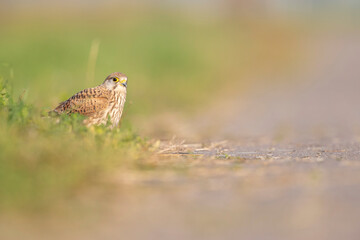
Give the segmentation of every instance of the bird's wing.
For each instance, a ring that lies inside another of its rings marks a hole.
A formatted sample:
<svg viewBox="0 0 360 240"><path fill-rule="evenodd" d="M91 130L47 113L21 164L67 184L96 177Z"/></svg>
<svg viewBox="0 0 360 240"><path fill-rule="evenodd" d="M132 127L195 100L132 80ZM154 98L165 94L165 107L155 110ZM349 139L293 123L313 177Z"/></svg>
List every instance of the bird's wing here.
<svg viewBox="0 0 360 240"><path fill-rule="evenodd" d="M59 113L78 113L87 116L91 116L91 115L100 111L104 109L108 106L110 94L108 90L104 89L90 88L82 91L76 94L67 100L59 104L59 106L54 109L54 112Z"/></svg>

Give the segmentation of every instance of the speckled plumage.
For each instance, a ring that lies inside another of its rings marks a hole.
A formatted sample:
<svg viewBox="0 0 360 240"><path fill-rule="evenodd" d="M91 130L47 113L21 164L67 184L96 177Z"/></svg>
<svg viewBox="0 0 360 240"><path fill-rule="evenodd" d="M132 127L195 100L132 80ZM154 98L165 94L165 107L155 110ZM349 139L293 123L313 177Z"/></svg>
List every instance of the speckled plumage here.
<svg viewBox="0 0 360 240"><path fill-rule="evenodd" d="M53 111L54 112L60 114L67 113L65 114L78 113L87 117L84 122L88 126L93 125L106 124L109 118L113 128L117 126L121 118L126 98L127 78L124 74L116 72L109 75L102 84L96 87L82 90L71 97L67 100L59 104Z"/></svg>

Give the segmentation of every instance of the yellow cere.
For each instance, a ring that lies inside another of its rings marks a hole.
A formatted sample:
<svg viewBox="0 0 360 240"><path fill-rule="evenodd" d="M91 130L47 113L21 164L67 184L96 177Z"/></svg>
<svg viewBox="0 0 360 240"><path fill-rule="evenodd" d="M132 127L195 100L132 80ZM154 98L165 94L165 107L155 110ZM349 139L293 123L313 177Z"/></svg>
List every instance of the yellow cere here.
<svg viewBox="0 0 360 240"><path fill-rule="evenodd" d="M120 83L124 83L128 80L126 78L122 78L120 82Z"/></svg>

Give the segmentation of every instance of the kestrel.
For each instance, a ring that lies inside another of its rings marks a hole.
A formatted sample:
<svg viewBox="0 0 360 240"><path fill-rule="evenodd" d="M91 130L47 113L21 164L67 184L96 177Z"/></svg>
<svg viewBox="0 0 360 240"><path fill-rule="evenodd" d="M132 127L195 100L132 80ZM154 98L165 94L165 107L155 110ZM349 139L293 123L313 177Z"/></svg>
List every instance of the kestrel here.
<svg viewBox="0 0 360 240"><path fill-rule="evenodd" d="M53 111L58 114L66 113L64 114L78 113L87 117L84 122L87 126L105 124L106 124L109 119L112 127L116 127L120 121L126 99L127 85L127 77L123 73L116 72L109 75L102 84L96 87L85 89L77 93L65 101L59 104Z"/></svg>

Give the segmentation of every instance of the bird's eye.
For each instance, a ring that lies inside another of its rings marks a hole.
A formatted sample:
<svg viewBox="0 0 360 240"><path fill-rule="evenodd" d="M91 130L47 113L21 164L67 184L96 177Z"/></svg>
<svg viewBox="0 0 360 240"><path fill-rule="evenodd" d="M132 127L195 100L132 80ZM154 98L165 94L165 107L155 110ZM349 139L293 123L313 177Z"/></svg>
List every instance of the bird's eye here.
<svg viewBox="0 0 360 240"><path fill-rule="evenodd" d="M118 78L114 77L113 80L114 82L118 82L120 80Z"/></svg>

